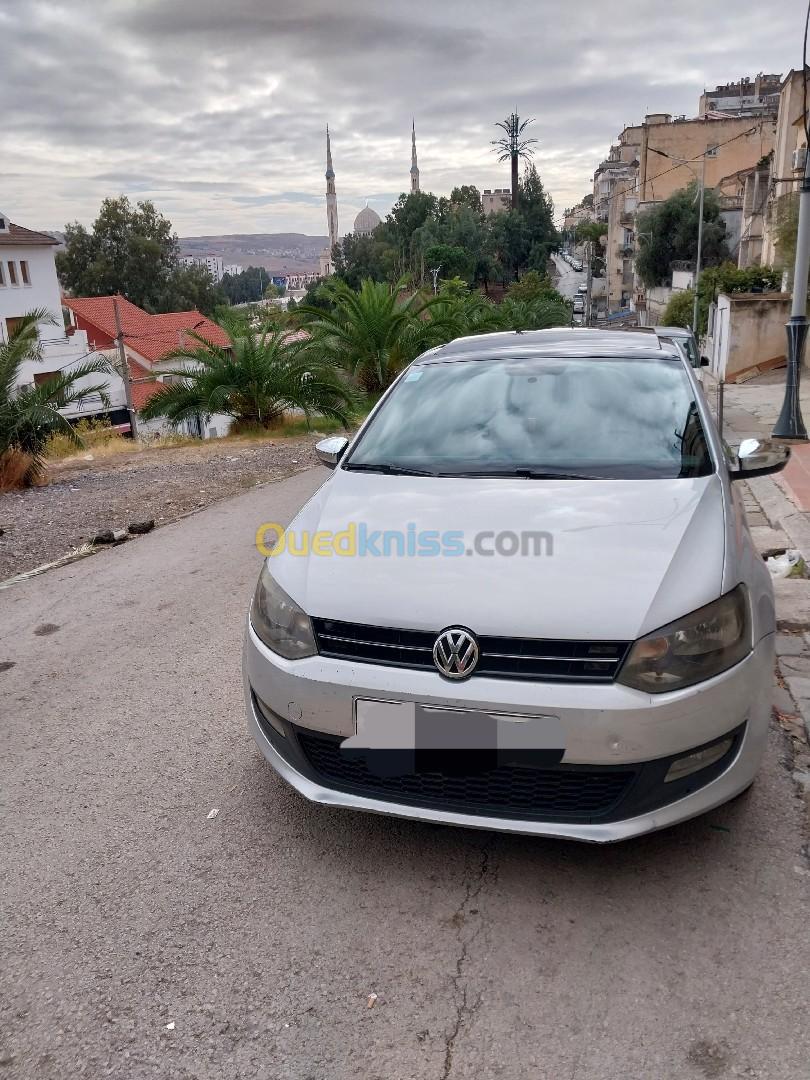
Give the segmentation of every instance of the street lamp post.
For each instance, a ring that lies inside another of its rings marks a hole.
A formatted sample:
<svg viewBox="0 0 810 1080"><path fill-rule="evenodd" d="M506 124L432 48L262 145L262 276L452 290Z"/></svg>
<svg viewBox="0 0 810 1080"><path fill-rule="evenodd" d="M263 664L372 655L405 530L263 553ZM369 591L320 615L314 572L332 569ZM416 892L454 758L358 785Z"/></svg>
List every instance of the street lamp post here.
<svg viewBox="0 0 810 1080"><path fill-rule="evenodd" d="M781 411L773 431L774 437L801 440L809 439L802 416L799 391L801 370L808 331L807 306L808 276L810 272L810 147L805 156L805 167L799 195L799 216L794 271L791 317L786 326L788 345L788 362L785 387L785 394Z"/></svg>

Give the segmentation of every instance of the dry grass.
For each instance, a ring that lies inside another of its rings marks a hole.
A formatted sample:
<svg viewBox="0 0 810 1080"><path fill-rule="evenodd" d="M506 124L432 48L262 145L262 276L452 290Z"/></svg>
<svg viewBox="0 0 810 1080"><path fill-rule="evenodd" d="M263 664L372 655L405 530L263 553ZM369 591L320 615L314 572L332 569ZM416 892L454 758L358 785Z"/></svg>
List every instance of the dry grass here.
<svg viewBox="0 0 810 1080"><path fill-rule="evenodd" d="M55 435L48 441L46 457L49 464L58 468L76 466L85 461L101 460L124 454L132 455L146 451L192 447L201 449L223 444L263 443L315 434L326 435L346 430L340 422L321 416L313 417L308 425L305 418L297 416L287 416L269 428L256 425L235 424L230 434L216 440L204 440L181 434L147 435L135 441L123 436L103 422L81 421L75 428L84 445L79 449L63 435ZM359 415L365 415L373 403L369 400Z"/></svg>
<svg viewBox="0 0 810 1080"><path fill-rule="evenodd" d="M78 448L75 442L62 433L55 433L49 438L45 451L46 458L52 461L72 458L88 451L97 452L108 446L125 442L118 431L111 427L109 421L81 420L75 426L74 430L81 440L82 446Z"/></svg>
<svg viewBox="0 0 810 1080"><path fill-rule="evenodd" d="M32 460L31 456L17 449L11 449L0 455L0 492L5 492L18 490L28 485Z"/></svg>

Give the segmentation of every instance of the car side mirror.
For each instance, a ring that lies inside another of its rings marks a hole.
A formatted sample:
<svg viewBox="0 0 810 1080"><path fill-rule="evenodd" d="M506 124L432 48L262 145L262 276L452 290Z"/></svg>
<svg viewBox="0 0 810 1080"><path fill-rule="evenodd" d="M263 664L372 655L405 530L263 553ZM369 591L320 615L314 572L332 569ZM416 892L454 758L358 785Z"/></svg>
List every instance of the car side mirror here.
<svg viewBox="0 0 810 1080"><path fill-rule="evenodd" d="M328 469L334 469L345 452L349 444L348 438L340 436L336 436L321 440L315 447L316 454L321 464L325 465Z"/></svg>
<svg viewBox="0 0 810 1080"><path fill-rule="evenodd" d="M700 360L699 367L710 367L710 358L704 355L701 355Z"/></svg>
<svg viewBox="0 0 810 1080"><path fill-rule="evenodd" d="M778 472L784 468L790 458L790 448L782 444L767 440L760 440L756 438L748 438L741 442L736 453L736 461L729 470L731 480L738 480Z"/></svg>

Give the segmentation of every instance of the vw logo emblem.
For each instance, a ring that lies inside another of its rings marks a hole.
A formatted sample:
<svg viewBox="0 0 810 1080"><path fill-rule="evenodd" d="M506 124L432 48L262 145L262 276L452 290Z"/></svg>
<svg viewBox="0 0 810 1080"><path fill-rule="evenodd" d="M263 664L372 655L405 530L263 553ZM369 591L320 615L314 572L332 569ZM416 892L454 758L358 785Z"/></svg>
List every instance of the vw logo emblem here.
<svg viewBox="0 0 810 1080"><path fill-rule="evenodd" d="M479 648L475 636L469 631L461 627L450 627L439 634L433 648L433 657L434 663L440 674L451 680L460 680L468 678L476 668L479 658Z"/></svg>

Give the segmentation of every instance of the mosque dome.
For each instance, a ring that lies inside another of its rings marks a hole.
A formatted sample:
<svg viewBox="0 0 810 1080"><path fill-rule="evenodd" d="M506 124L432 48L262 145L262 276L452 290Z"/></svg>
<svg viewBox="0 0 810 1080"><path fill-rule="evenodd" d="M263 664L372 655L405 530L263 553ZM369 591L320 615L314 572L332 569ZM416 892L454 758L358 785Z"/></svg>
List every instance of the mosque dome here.
<svg viewBox="0 0 810 1080"><path fill-rule="evenodd" d="M377 226L381 224L381 218L374 210L367 206L359 212L354 221L354 234L363 236L371 234Z"/></svg>

